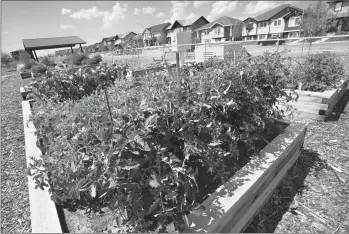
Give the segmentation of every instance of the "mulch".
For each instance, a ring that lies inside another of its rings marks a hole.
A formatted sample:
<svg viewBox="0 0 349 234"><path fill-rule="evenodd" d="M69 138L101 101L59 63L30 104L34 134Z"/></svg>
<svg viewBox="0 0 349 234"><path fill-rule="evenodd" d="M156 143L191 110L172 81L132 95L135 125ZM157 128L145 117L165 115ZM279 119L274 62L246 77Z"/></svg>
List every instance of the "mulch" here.
<svg viewBox="0 0 349 234"><path fill-rule="evenodd" d="M246 233L256 232L271 233L269 232L284 233L349 233L349 133L349 105L347 105L349 98L349 89L346 92L335 108L333 114L324 122L312 121L309 123L303 150L298 160L288 173L261 210L255 217L250 225L246 230Z"/></svg>
<svg viewBox="0 0 349 234"><path fill-rule="evenodd" d="M22 108L21 104L22 98L20 94L19 89L23 81L19 75L9 76L2 73L1 86L1 166L1 233L26 233L31 232L30 212L27 181L25 149L22 113Z"/></svg>

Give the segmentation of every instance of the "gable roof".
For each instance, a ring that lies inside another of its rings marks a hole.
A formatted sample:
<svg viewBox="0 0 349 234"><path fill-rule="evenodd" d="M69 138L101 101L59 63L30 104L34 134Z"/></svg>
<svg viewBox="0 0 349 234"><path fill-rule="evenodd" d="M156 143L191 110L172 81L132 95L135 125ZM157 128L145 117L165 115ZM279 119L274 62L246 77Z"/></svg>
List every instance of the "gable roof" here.
<svg viewBox="0 0 349 234"><path fill-rule="evenodd" d="M251 17L251 18L256 20L257 21L266 21L270 19L277 14L286 9L289 7L299 11L303 11L303 10L297 7L292 6L289 4L283 4L281 5L276 7L259 15L255 17Z"/></svg>
<svg viewBox="0 0 349 234"><path fill-rule="evenodd" d="M189 26L193 24L201 18L205 19L208 23L209 22L205 17L201 16L195 20L191 19L187 20L176 20L170 25L166 28L166 30L173 29L171 28L175 25L176 21L178 23L183 27Z"/></svg>
<svg viewBox="0 0 349 234"><path fill-rule="evenodd" d="M152 33L159 32L164 30L170 25L172 24L169 23L164 23L156 25L146 28L145 30L147 30L151 32Z"/></svg>
<svg viewBox="0 0 349 234"><path fill-rule="evenodd" d="M116 40L116 36L111 36L113 37L107 37L102 39L102 42L105 42L103 41L108 42Z"/></svg>
<svg viewBox="0 0 349 234"><path fill-rule="evenodd" d="M142 34L138 34L134 36L133 39L134 40L142 40L143 38Z"/></svg>
<svg viewBox="0 0 349 234"><path fill-rule="evenodd" d="M223 16L216 20L212 21L212 22L205 25L195 30L197 31L204 30L210 28L216 24L220 24L224 26L229 26L237 24L243 22L241 21L227 16Z"/></svg>
<svg viewBox="0 0 349 234"><path fill-rule="evenodd" d="M32 49L36 50L45 49L49 49L67 47L74 46L77 44L86 44L86 42L79 37L77 36L70 36L68 37L61 37L45 38L27 39L23 39L23 44L26 50L27 49Z"/></svg>

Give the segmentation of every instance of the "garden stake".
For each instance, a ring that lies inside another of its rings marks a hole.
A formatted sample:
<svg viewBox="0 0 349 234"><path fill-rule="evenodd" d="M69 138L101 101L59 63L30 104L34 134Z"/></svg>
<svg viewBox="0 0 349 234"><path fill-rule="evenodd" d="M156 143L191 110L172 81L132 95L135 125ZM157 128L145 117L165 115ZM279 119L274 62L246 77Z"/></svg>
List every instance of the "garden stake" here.
<svg viewBox="0 0 349 234"><path fill-rule="evenodd" d="M111 110L109 102L107 93L106 89L104 90L106 99L109 112L111 120L111 123L113 127L113 119Z"/></svg>

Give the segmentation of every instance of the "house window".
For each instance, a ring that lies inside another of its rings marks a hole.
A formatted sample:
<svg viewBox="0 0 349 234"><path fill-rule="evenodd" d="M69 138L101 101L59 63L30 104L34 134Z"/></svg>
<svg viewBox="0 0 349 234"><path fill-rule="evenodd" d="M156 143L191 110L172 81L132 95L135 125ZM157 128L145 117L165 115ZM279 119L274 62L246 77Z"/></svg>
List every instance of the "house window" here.
<svg viewBox="0 0 349 234"><path fill-rule="evenodd" d="M260 26L258 27L263 28L267 26L267 23L265 22L263 22L258 25Z"/></svg>
<svg viewBox="0 0 349 234"><path fill-rule="evenodd" d="M342 3L344 2L336 2L335 5L335 11L340 11L342 8Z"/></svg>
<svg viewBox="0 0 349 234"><path fill-rule="evenodd" d="M220 42L222 40L219 38L217 38L216 37L215 42Z"/></svg>
<svg viewBox="0 0 349 234"><path fill-rule="evenodd" d="M217 34L220 34L221 32L221 28L219 26L217 29Z"/></svg>
<svg viewBox="0 0 349 234"><path fill-rule="evenodd" d="M291 19L290 17L289 23L289 27L299 26L300 21L300 17L292 17Z"/></svg>
<svg viewBox="0 0 349 234"><path fill-rule="evenodd" d="M274 21L274 26L280 26L281 24L281 19L277 20Z"/></svg>
<svg viewBox="0 0 349 234"><path fill-rule="evenodd" d="M206 39L205 38L204 43L209 43L210 41L210 39Z"/></svg>

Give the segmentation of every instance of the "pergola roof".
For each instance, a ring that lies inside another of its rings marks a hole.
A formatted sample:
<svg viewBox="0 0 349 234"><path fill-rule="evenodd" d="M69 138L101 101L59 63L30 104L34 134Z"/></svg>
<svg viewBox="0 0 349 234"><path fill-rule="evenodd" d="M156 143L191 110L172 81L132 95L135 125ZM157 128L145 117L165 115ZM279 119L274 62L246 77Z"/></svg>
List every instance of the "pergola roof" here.
<svg viewBox="0 0 349 234"><path fill-rule="evenodd" d="M77 36L71 36L67 37L63 37L45 38L27 39L23 39L23 44L25 48L25 49L34 50L54 49L57 48L70 47L74 46L78 44L86 44L86 42L79 37Z"/></svg>

